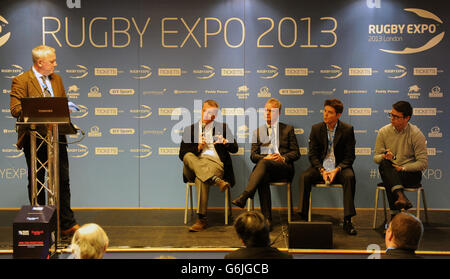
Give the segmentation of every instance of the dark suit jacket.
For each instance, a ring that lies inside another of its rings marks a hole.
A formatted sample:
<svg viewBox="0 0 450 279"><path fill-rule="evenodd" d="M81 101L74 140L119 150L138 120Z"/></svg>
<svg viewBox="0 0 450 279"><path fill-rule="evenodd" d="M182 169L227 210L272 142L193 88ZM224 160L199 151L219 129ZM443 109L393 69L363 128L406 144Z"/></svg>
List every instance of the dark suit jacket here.
<svg viewBox="0 0 450 279"><path fill-rule="evenodd" d="M288 253L280 251L276 248L272 247L249 247L245 248L241 248L235 251L231 252L225 256L225 259L293 259L292 255Z"/></svg>
<svg viewBox="0 0 450 279"><path fill-rule="evenodd" d="M21 105L21 99L25 97L44 97L43 93L39 83L31 67L28 71L18 76L13 79L12 84L10 96L10 111L13 117L14 117L21 121L22 106ZM53 93L55 97L65 97L66 95L64 86L61 78L58 74L53 73L50 77ZM18 149L22 149L23 145L23 140L28 134L23 126L18 131L18 138L17 145Z"/></svg>
<svg viewBox="0 0 450 279"><path fill-rule="evenodd" d="M293 166L293 163L300 158L300 154L298 145L296 137L294 132L294 128L290 125L279 122L279 145L278 149L280 153L280 155L284 157L285 161L288 165ZM261 154L261 148L262 146L270 144L270 139L267 133L267 126L263 125L254 131L253 136L251 150L251 161L256 164L268 154Z"/></svg>
<svg viewBox="0 0 450 279"><path fill-rule="evenodd" d="M340 167L342 169L347 168L351 168L355 158L355 143L356 143L353 126L342 121L338 121L333 143L335 159L336 159L336 167ZM323 167L323 162L326 156L328 149L328 139L326 123L322 122L312 126L309 139L309 158L311 165L319 170Z"/></svg>
<svg viewBox="0 0 450 279"><path fill-rule="evenodd" d="M422 257L417 255L416 255L414 250L406 249L388 249L385 254L381 256L381 259L422 259Z"/></svg>
<svg viewBox="0 0 450 279"><path fill-rule="evenodd" d="M216 151L224 165L224 175L223 179L228 182L229 182L232 187L235 183L235 179L233 170L231 157L229 153L236 153L238 150L238 145L231 132L225 123L214 122L213 135L221 135L228 140L228 144L215 144L214 146ZM198 143L199 135L198 130L199 124L197 121L196 123L186 127L184 130L179 152L179 157L183 162L184 155L189 152L190 152L198 156L202 153L198 151ZM183 179L185 183L189 181L183 174Z"/></svg>

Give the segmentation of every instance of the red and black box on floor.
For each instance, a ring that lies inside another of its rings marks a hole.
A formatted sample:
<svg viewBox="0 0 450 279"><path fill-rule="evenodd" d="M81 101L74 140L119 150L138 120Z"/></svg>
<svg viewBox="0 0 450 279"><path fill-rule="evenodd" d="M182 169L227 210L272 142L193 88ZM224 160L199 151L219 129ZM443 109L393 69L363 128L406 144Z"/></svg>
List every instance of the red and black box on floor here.
<svg viewBox="0 0 450 279"><path fill-rule="evenodd" d="M13 258L22 258L47 259L53 256L56 252L56 245L55 241L57 220L56 211L56 207L51 205L41 206L36 206L26 205L21 208L14 221L13 226Z"/></svg>

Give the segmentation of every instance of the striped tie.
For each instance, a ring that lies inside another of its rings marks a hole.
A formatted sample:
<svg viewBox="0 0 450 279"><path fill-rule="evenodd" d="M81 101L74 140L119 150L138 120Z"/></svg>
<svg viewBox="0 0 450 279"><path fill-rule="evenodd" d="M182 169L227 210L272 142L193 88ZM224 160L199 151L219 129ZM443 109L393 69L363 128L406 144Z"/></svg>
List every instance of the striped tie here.
<svg viewBox="0 0 450 279"><path fill-rule="evenodd" d="M44 91L43 93L44 97L52 97L52 95L47 86L46 82L47 76L41 76L41 77L43 81L43 87Z"/></svg>

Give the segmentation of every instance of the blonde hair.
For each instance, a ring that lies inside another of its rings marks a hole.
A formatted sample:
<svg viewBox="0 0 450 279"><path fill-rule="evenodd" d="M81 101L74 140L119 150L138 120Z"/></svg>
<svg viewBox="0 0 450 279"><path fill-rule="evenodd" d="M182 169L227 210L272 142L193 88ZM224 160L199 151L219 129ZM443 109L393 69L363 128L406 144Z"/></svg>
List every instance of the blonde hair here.
<svg viewBox="0 0 450 279"><path fill-rule="evenodd" d="M89 223L82 226L74 233L71 246L74 257L78 259L102 259L106 249L108 247L109 241L108 237L103 229L98 225L93 223Z"/></svg>
<svg viewBox="0 0 450 279"><path fill-rule="evenodd" d="M280 101L278 99L274 98L270 98L266 103L267 104L271 104L278 108L279 110L280 111L281 111L282 105Z"/></svg>
<svg viewBox="0 0 450 279"><path fill-rule="evenodd" d="M37 63L38 60L47 56L52 53L55 53L55 49L49 46L43 45L42 45L35 47L32 51L32 56L33 64Z"/></svg>
<svg viewBox="0 0 450 279"><path fill-rule="evenodd" d="M212 99L204 101L202 107L206 106L204 105L207 104L209 106L219 108L219 104L214 100L210 100Z"/></svg>

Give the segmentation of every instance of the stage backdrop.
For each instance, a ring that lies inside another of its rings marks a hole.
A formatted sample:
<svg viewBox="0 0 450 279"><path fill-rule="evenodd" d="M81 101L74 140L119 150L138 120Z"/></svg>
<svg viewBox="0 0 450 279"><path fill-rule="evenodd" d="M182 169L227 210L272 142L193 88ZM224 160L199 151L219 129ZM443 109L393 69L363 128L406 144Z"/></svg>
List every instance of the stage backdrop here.
<svg viewBox="0 0 450 279"><path fill-rule="evenodd" d="M222 108L220 118L228 123L239 143L239 153L232 156L237 183L232 190L232 198L237 197L245 187L253 165L249 159L252 132L261 122L261 109L270 97L278 98L283 104L281 121L294 125L302 156L295 164L296 172L293 184L294 206L298 205L298 180L300 173L308 167L308 138L312 124L322 121L323 100L337 97L346 104L341 120L353 124L356 136L356 160L354 164L357 183L355 202L358 208L373 207L376 185L380 180L377 165L372 161L377 130L389 122L387 115L393 103L399 100L409 101L414 107L413 124L418 125L427 138L429 166L422 174L429 208L449 208L450 189L445 181L450 168L446 160L450 147L447 139L449 131L449 81L447 72L450 64L448 24L450 13L444 1L390 1L386 0L292 1L234 0L221 1L175 0L96 0L31 0L25 1L3 0L0 5L0 98L1 108L0 131L0 208L16 208L28 203L26 191L27 177L25 159L21 151L16 150L15 119L11 118L9 110L9 96L12 78L31 68L31 49L41 43L56 48L58 66L56 71L62 76L69 99L80 107L82 111L72 114L72 121L87 133L83 141L69 145L72 198L72 207L132 207L179 208L185 205L185 186L182 180L182 163L178 157L180 133L185 126L198 119L202 100L216 99ZM314 190L313 207L342 207L342 194L340 190ZM287 206L285 189L272 189L274 207ZM222 207L224 198L217 188L210 192L210 206ZM68 140L74 142L80 139L79 135Z"/></svg>

